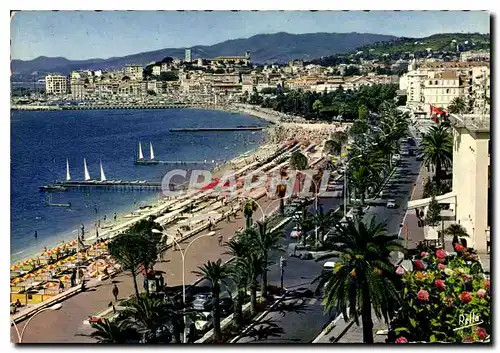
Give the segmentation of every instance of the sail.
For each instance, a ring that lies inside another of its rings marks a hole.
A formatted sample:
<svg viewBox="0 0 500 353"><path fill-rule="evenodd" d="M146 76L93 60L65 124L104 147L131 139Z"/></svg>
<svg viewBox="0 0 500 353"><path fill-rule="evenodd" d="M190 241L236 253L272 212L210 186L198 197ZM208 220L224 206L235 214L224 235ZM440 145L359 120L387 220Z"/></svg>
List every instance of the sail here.
<svg viewBox="0 0 500 353"><path fill-rule="evenodd" d="M86 160L84 157L84 180L89 180L91 179L89 174L87 166Z"/></svg>
<svg viewBox="0 0 500 353"><path fill-rule="evenodd" d="M150 159L153 160L154 158L154 153L152 144L150 141Z"/></svg>
<svg viewBox="0 0 500 353"><path fill-rule="evenodd" d="M102 161L100 161L100 169L101 181L106 181L106 179L103 169L102 165Z"/></svg>
<svg viewBox="0 0 500 353"><path fill-rule="evenodd" d="M144 158L143 156L141 144L139 141L139 155L138 159L141 160Z"/></svg>
<svg viewBox="0 0 500 353"><path fill-rule="evenodd" d="M67 168L66 173L66 179L67 181L71 180L71 178L69 168L69 162L67 158L66 168L67 166L66 170Z"/></svg>

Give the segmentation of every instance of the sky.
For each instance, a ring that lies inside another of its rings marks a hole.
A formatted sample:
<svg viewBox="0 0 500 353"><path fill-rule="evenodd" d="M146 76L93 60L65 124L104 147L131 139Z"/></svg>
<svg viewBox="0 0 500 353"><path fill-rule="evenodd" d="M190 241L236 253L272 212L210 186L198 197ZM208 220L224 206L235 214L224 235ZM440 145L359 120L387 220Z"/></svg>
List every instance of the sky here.
<svg viewBox="0 0 500 353"><path fill-rule="evenodd" d="M424 37L435 33L466 32L490 33L490 21L488 12L472 11L467 12L457 11L274 11L214 11L210 12L194 11L23 11L15 13L11 21L11 59L30 60L40 56L56 57L60 56L74 60L116 57L166 48L181 48L199 45L212 45L229 39L246 38L257 34L283 32L294 33L336 32L341 33L352 32L386 34L410 37Z"/></svg>

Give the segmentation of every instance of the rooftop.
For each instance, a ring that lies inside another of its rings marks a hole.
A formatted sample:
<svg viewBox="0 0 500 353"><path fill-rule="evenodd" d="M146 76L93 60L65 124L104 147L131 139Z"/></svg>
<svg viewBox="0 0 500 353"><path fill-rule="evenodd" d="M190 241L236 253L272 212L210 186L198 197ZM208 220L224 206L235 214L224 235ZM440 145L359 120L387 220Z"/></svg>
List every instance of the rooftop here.
<svg viewBox="0 0 500 353"><path fill-rule="evenodd" d="M490 115L470 114L461 115L455 114L450 114L449 119L451 124L456 127L463 127L472 132L490 132Z"/></svg>

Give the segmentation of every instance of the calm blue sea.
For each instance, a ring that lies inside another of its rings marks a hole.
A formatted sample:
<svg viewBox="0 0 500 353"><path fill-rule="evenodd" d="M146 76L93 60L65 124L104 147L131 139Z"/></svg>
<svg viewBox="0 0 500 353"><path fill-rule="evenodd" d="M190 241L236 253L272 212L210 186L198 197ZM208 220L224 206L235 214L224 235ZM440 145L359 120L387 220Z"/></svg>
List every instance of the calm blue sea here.
<svg viewBox="0 0 500 353"><path fill-rule="evenodd" d="M64 180L66 175L66 158L69 158L70 172L73 180L82 180L84 176L83 159L86 158L91 179L100 179L99 163L101 159L107 179L160 181L166 172L177 167L166 165L136 166L134 162L138 152L138 142L142 141L144 157L149 158L149 141L153 144L156 160L228 160L259 146L264 138L264 132L226 132L170 133L169 128L200 127L235 127L239 125L264 125L268 123L251 116L204 110L180 109L176 110L124 110L27 112L13 111L11 115L11 263L36 253L45 246L51 246L59 242L76 236L72 231L80 228L80 224L84 222L87 234L93 229L96 219L112 218L114 212L130 212L146 202L159 197L156 191L101 191L89 189L85 191L69 190L65 192L52 192L52 203L71 203L72 208L50 207L45 204L47 193L39 190L40 186L52 183L56 180ZM33 238L36 230L39 238Z"/></svg>

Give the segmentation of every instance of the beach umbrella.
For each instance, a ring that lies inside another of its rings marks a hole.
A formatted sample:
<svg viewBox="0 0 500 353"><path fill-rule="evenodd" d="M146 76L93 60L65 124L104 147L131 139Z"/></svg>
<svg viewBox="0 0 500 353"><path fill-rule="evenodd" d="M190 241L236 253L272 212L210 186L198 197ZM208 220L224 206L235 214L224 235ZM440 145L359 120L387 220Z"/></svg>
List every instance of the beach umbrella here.
<svg viewBox="0 0 500 353"><path fill-rule="evenodd" d="M36 276L32 273L30 273L26 274L23 278L25 280L27 280L31 278L33 278Z"/></svg>
<svg viewBox="0 0 500 353"><path fill-rule="evenodd" d="M50 265L45 268L48 270L52 270L58 268L53 264Z"/></svg>
<svg viewBox="0 0 500 353"><path fill-rule="evenodd" d="M59 278L61 281L65 281L70 280L71 277L69 275L65 275Z"/></svg>
<svg viewBox="0 0 500 353"><path fill-rule="evenodd" d="M36 275L42 274L47 272L47 269L46 268L42 268L35 272Z"/></svg>
<svg viewBox="0 0 500 353"><path fill-rule="evenodd" d="M47 282L44 286L44 288L52 288L57 286L58 285L54 282Z"/></svg>
<svg viewBox="0 0 500 353"><path fill-rule="evenodd" d="M61 260L59 261L54 265L59 266L60 266L64 264L65 264L66 261L65 260Z"/></svg>
<svg viewBox="0 0 500 353"><path fill-rule="evenodd" d="M10 269L11 271L15 271L19 269L19 267L17 264L10 267Z"/></svg>
<svg viewBox="0 0 500 353"><path fill-rule="evenodd" d="M11 282L12 284L16 284L24 281L25 280L21 277L18 277L14 278Z"/></svg>
<svg viewBox="0 0 500 353"><path fill-rule="evenodd" d="M63 249L59 246L57 246L57 247L53 249L53 251L58 252L59 252Z"/></svg>

